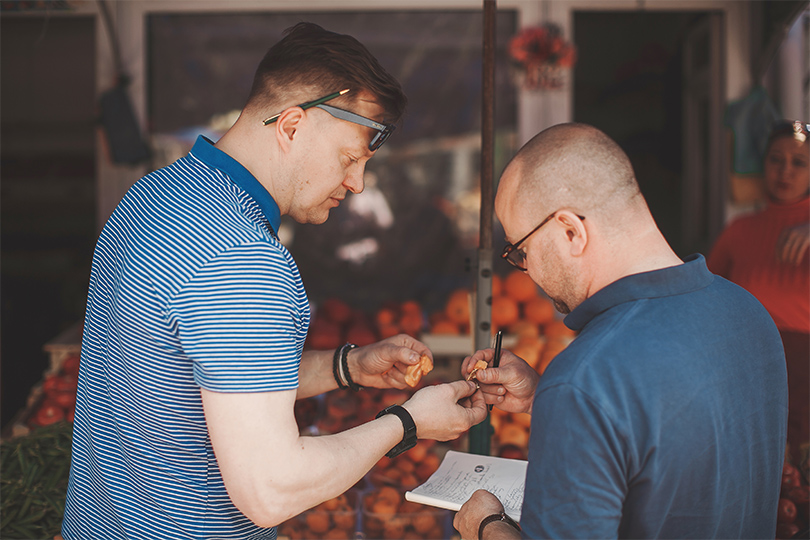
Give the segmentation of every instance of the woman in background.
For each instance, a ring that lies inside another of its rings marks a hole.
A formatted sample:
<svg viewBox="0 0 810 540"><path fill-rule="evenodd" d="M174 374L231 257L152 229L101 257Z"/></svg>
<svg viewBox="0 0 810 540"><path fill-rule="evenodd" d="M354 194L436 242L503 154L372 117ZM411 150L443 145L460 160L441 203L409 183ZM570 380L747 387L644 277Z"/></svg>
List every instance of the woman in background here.
<svg viewBox="0 0 810 540"><path fill-rule="evenodd" d="M710 270L744 287L761 302L773 318L782 335L787 363L789 394L788 444L791 461L798 464L802 457L803 449L810 441L810 255L810 147L807 123L794 121L777 123L772 130L766 148L763 166L765 186L769 198L766 208L733 221L720 235L707 261Z"/></svg>

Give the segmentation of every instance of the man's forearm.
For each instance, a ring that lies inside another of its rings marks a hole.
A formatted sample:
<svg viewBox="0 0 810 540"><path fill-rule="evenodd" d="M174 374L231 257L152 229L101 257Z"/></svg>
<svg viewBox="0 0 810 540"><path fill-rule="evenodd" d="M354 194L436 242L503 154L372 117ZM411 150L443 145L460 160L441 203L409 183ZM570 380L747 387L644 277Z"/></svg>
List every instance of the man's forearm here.
<svg viewBox="0 0 810 540"><path fill-rule="evenodd" d="M252 461L256 465L247 477L241 476L241 483L226 483L236 506L256 523L265 526L273 526L323 501L334 497L344 492L363 477L383 455L402 438L402 425L398 418L389 415L349 430L333 435L319 437L300 436L292 451L280 453L284 457L276 460L266 455Z"/></svg>
<svg viewBox="0 0 810 540"><path fill-rule="evenodd" d="M301 399L321 394L337 388L337 383L334 377L332 368L335 351L305 351L302 356L302 360L299 370L299 385L296 398Z"/></svg>

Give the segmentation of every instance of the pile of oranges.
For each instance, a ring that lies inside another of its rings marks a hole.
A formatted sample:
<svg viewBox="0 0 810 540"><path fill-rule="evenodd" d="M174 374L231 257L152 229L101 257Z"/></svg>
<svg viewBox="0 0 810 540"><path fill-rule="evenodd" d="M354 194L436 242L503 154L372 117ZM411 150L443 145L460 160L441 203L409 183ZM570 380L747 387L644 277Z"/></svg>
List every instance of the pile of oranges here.
<svg viewBox="0 0 810 540"><path fill-rule="evenodd" d="M492 282L491 318L493 333L499 330L517 336L517 344L510 347L511 352L524 359L541 374L556 355L575 337L575 333L566 327L555 315L555 308L526 273L516 270L503 277L494 274ZM443 311L430 316L430 331L434 334L464 335L469 332L471 313L471 291L467 289L458 289L449 296Z"/></svg>
<svg viewBox="0 0 810 540"><path fill-rule="evenodd" d="M387 302L373 314L352 308L347 302L331 296L318 305L311 322L306 344L307 348L318 350L334 349L347 342L362 346L402 333L417 337L428 329L421 304L414 300L399 302Z"/></svg>
<svg viewBox="0 0 810 540"><path fill-rule="evenodd" d="M327 540L348 540L356 538L358 493L354 491L350 491L323 502L311 509L281 524L278 529L278 537L292 540L305 540L316 538Z"/></svg>
<svg viewBox="0 0 810 540"><path fill-rule="evenodd" d="M417 338L424 334L443 335L469 335L472 316L472 289L458 288L449 294L442 308L427 315L418 301L388 302L371 314L356 310L340 299L328 298L317 307L310 326L307 347L314 349L333 349L348 341L361 346L401 333L409 334ZM555 308L526 273L516 270L502 276L493 274L492 285L491 318L493 334L499 330L517 337L517 343L509 349L525 360L542 374L555 355L565 348L575 335L555 315Z"/></svg>
<svg viewBox="0 0 810 540"><path fill-rule="evenodd" d="M444 523L449 512L440 509L411 502L405 500L403 491L392 486L382 486L366 494L363 499L363 537L371 539L396 540L425 540L446 538Z"/></svg>

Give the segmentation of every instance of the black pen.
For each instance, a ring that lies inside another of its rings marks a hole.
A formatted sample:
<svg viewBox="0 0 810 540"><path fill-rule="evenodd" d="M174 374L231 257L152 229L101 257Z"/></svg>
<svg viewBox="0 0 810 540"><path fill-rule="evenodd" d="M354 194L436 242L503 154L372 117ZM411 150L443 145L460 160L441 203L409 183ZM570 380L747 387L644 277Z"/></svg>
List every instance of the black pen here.
<svg viewBox="0 0 810 540"><path fill-rule="evenodd" d="M318 99L297 105L297 106L305 110L316 106L338 97L345 94L351 90L349 89L345 89L338 92L333 93ZM264 125L268 125L276 121L281 114L279 113L262 121Z"/></svg>
<svg viewBox="0 0 810 540"><path fill-rule="evenodd" d="M502 330L499 330L496 335L495 341L493 367L495 368L499 367L500 358L501 354L502 340L503 334Z"/></svg>
<svg viewBox="0 0 810 540"><path fill-rule="evenodd" d="M493 363L493 368L498 368L499 366L501 354L502 342L503 333L502 330L499 330L496 335L495 342L494 354ZM488 410L492 410L493 406L492 404L488 405Z"/></svg>

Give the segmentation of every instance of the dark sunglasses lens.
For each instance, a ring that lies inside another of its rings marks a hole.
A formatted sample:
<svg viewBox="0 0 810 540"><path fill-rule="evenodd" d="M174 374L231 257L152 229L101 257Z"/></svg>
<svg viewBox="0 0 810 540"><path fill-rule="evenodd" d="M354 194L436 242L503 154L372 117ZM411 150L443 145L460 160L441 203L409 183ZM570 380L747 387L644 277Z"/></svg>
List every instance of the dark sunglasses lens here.
<svg viewBox="0 0 810 540"><path fill-rule="evenodd" d="M389 125L385 127L382 131L377 132L377 133L373 138L369 145L369 150L373 151L377 150L387 139L393 131L394 127Z"/></svg>

